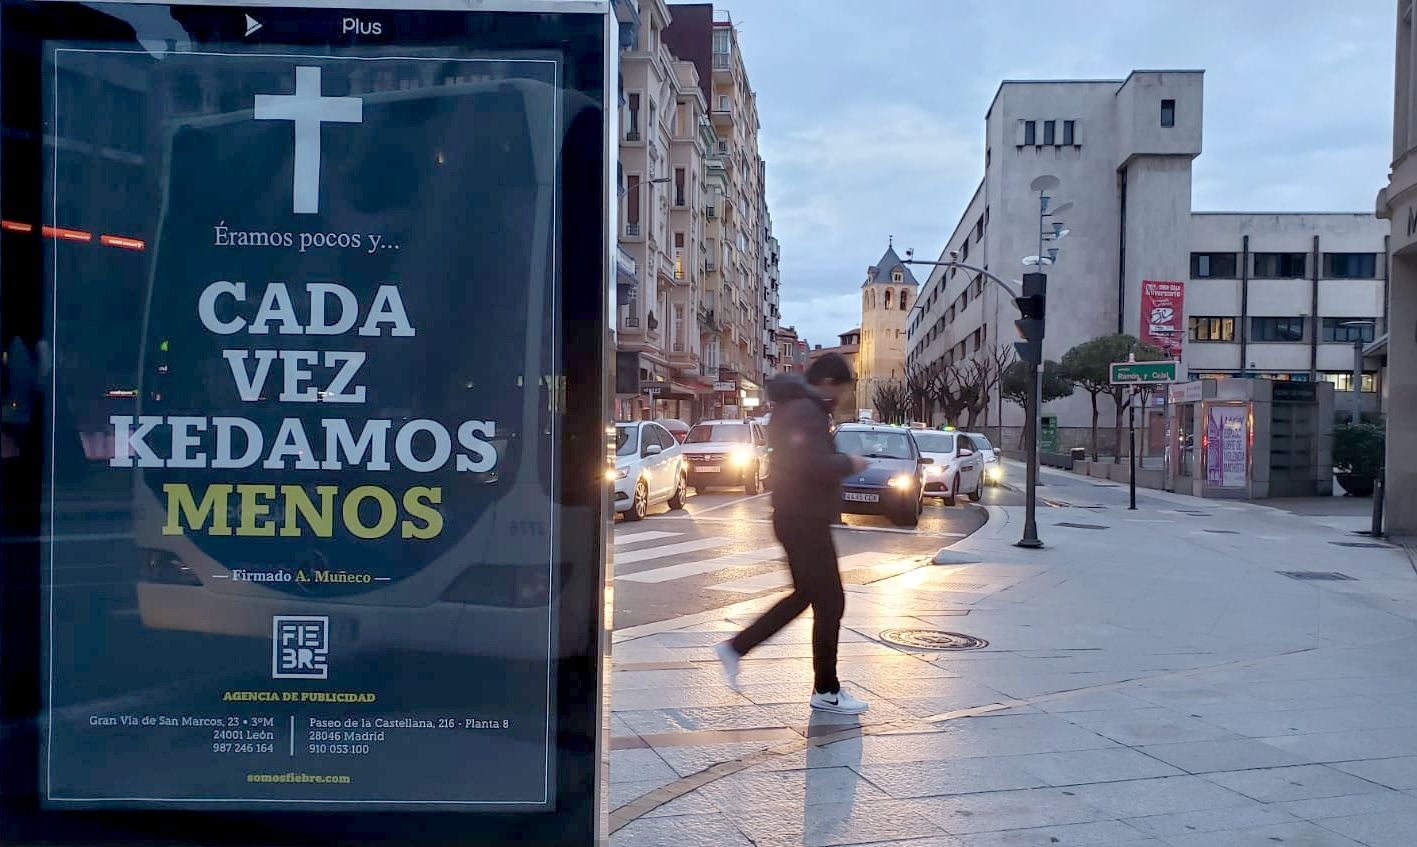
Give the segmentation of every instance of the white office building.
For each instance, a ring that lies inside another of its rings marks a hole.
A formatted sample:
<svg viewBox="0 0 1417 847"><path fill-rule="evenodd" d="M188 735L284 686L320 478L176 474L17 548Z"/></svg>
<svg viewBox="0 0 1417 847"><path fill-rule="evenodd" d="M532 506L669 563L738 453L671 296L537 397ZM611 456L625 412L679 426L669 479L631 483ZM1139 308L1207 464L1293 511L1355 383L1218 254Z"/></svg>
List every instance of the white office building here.
<svg viewBox="0 0 1417 847"><path fill-rule="evenodd" d="M1349 409L1355 343L1386 332L1387 224L1371 213L1196 212L1191 206L1192 164L1202 150L1203 71L1135 71L1123 81L1004 81L986 115L985 175L941 254L1015 281L1029 269L1020 261L1056 246L1060 251L1048 274L1046 358L1056 360L1076 344L1121 331L1175 349L1191 376L1251 376L1303 381L1330 380L1340 391L1336 408ZM1008 294L972 271L935 269L923 285L908 324L910 368L957 362L1018 338L1011 322L1018 316ZM1092 412L1088 395L1082 391L1044 406L1044 416L1057 416L1060 449L1087 444ZM985 422L991 430L1003 423L1006 444L1024 424L1021 408L994 395ZM1056 177L1058 186L1047 190L1051 212L1070 202L1072 207L1040 219L1040 192L1030 187L1044 175ZM1102 427L1111 429L1113 402L1104 396L1100 406ZM1040 241L1039 235L1060 225L1068 234L1058 242ZM1367 374L1363 388L1375 392L1376 373ZM1169 323L1164 317L1166 306L1180 306ZM1371 393L1366 408L1377 409L1377 394Z"/></svg>

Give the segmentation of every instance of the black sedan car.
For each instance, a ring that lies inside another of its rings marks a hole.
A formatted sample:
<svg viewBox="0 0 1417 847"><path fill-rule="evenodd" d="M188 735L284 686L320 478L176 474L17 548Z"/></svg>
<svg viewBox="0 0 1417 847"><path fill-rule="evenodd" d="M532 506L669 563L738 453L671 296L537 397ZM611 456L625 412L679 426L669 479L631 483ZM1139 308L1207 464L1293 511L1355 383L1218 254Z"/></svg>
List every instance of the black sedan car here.
<svg viewBox="0 0 1417 847"><path fill-rule="evenodd" d="M841 511L845 513L886 515L895 525L917 526L923 503L923 465L931 463L930 459L922 457L907 428L851 422L837 428L834 437L837 450L842 453L858 455L870 460L869 466L860 473L853 473L842 480L842 496Z"/></svg>

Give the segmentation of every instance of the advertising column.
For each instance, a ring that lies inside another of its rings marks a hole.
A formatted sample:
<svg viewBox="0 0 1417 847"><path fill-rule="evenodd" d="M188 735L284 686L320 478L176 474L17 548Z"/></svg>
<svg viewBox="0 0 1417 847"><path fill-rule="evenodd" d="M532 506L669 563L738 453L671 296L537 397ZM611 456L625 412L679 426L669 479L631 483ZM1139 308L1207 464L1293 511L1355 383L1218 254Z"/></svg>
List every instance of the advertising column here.
<svg viewBox="0 0 1417 847"><path fill-rule="evenodd" d="M601 102L611 33L597 4L489 3L501 11L334 10L299 1L282 8L2 2L5 21L4 338L44 354L34 373L35 415L5 421L6 504L31 496L34 518L8 512L0 665L8 707L31 710L0 733L0 765L30 782L0 798L0 841L68 844L75 820L93 824L82 843L206 844L260 821L259 844L316 843L322 831L355 841L505 843L514 835L545 844L591 843L598 755L604 438L606 245L602 243L606 138ZM562 287L565 263L576 265L580 294ZM584 232L567 233L567 208ZM33 732L34 754L15 740Z"/></svg>

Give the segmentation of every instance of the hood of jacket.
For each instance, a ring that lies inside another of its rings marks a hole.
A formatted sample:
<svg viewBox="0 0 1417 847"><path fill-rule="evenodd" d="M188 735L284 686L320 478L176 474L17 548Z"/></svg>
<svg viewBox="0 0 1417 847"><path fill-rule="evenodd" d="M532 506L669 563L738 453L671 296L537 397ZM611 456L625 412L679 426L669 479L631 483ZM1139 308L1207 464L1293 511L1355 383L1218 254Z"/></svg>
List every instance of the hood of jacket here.
<svg viewBox="0 0 1417 847"><path fill-rule="evenodd" d="M831 411L831 404L811 387L800 374L782 374L768 381L766 387L768 401L778 404L800 399L810 399L827 411Z"/></svg>

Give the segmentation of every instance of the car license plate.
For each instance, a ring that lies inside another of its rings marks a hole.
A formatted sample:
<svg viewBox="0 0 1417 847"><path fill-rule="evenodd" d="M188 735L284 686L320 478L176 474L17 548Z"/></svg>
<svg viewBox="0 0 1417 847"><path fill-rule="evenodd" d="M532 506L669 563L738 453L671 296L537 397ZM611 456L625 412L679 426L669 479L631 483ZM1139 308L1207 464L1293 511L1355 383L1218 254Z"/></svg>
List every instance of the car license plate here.
<svg viewBox="0 0 1417 847"><path fill-rule="evenodd" d="M720 472L721 467L716 465L706 465L704 466L696 466L694 469L695 472L704 473L715 473Z"/></svg>
<svg viewBox="0 0 1417 847"><path fill-rule="evenodd" d="M849 492L845 492L843 496L845 500L855 502L875 503L879 501L879 495L875 494Z"/></svg>

